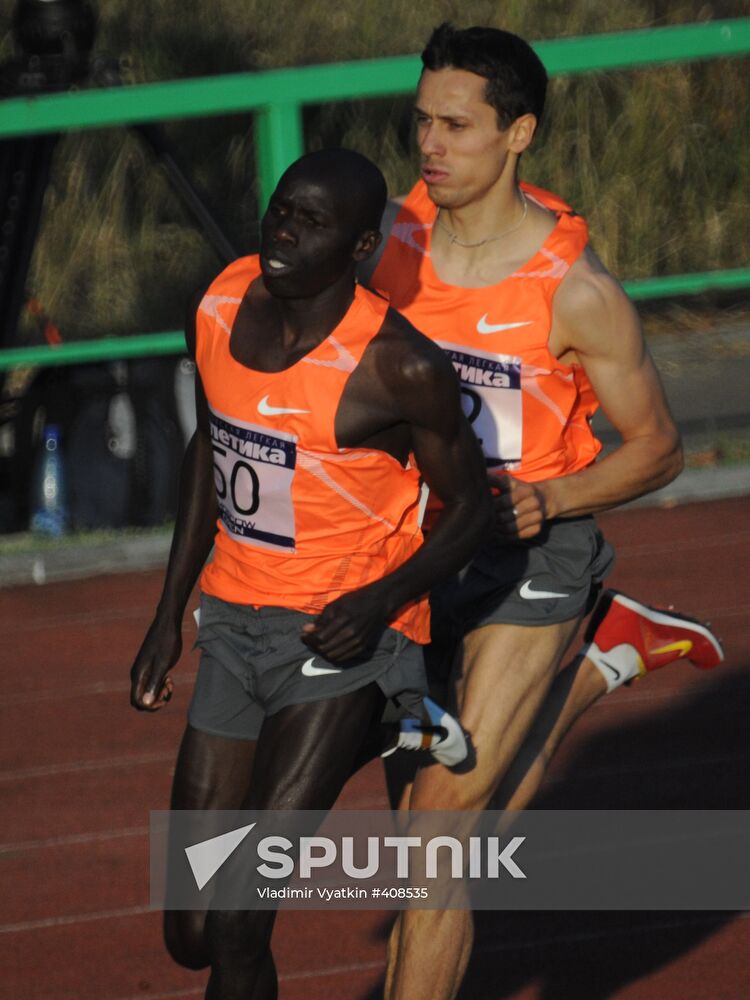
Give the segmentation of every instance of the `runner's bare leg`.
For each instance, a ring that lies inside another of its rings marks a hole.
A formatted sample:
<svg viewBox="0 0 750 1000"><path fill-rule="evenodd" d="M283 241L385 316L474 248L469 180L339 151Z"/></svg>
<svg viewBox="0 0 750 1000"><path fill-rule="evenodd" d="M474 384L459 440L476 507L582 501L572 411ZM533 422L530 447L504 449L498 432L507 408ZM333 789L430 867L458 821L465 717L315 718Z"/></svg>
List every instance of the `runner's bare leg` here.
<svg viewBox="0 0 750 1000"><path fill-rule="evenodd" d="M524 809L530 805L539 790L548 765L566 734L581 715L607 691L607 685L600 670L587 657L579 655L557 673L542 707L529 732L492 800L491 807L498 809ZM393 808L409 809L413 777L420 762L406 755L398 754L386 760L386 772L390 800ZM451 711L455 708L452 698L443 690L434 697Z"/></svg>
<svg viewBox="0 0 750 1000"><path fill-rule="evenodd" d="M224 738L200 731L188 725L185 730L178 757L172 788L171 810L233 810L240 807L248 793L257 741ZM166 911L164 915L164 934L167 950L177 963L193 970L205 968L210 960L204 937L206 911Z"/></svg>
<svg viewBox="0 0 750 1000"><path fill-rule="evenodd" d="M351 693L322 701L289 706L266 718L258 740L251 787L241 807L256 810L328 810L333 806L365 744L382 716L385 699L378 686L373 683ZM278 994L276 971L270 945L275 911L228 911L210 910L206 920L206 940L211 959L211 972L205 1000L275 1000Z"/></svg>
<svg viewBox="0 0 750 1000"><path fill-rule="evenodd" d="M577 619L565 623L539 627L490 624L464 637L460 670L455 681L460 720L470 733L476 755L476 767L464 774L439 767L422 768L417 774L411 796L411 809L480 810L488 807L495 792L531 730L554 681L561 660L580 623ZM461 910L410 910L399 913L390 942L385 997L389 1000L454 1000L469 960L473 938L472 913Z"/></svg>

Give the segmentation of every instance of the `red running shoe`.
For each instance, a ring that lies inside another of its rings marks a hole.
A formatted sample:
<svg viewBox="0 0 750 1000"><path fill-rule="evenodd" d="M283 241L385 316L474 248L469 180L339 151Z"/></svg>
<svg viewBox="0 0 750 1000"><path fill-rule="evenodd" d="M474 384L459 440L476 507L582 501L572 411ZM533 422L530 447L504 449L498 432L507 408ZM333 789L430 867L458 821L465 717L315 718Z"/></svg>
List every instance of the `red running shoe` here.
<svg viewBox="0 0 750 1000"><path fill-rule="evenodd" d="M585 638L590 645L585 654L598 666L607 681L609 690L684 657L701 669L713 669L725 660L721 643L707 627L693 618L670 611L650 607L614 590L606 590L600 599L587 626Z"/></svg>

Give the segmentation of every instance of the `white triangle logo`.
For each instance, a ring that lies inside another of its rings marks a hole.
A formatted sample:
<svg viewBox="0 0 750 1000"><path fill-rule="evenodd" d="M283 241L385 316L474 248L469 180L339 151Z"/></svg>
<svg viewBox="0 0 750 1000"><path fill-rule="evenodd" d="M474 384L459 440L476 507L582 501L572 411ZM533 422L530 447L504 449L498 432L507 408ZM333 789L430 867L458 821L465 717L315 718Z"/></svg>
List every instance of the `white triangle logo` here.
<svg viewBox="0 0 750 1000"><path fill-rule="evenodd" d="M185 848L186 853L199 891L203 888L239 845L256 824L251 824Z"/></svg>

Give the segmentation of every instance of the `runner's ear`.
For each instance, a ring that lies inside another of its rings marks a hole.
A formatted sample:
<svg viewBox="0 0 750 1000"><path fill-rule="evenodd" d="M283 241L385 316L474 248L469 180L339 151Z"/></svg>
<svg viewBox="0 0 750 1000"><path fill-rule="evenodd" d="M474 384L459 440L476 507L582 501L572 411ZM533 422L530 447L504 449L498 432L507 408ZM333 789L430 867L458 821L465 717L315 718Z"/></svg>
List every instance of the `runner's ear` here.
<svg viewBox="0 0 750 1000"><path fill-rule="evenodd" d="M369 285L372 278L383 255L387 241L406 196L400 196L395 199L388 199L380 225L381 241L376 251L368 258L359 262L357 269L357 277L359 282L365 285Z"/></svg>
<svg viewBox="0 0 750 1000"><path fill-rule="evenodd" d="M534 114L528 113L521 116L514 120L509 127L509 151L520 155L530 146L534 136L537 127L538 121Z"/></svg>
<svg viewBox="0 0 750 1000"><path fill-rule="evenodd" d="M355 246L352 257L355 261L360 262L369 259L379 246L382 240L382 234L377 230L367 230L360 235Z"/></svg>

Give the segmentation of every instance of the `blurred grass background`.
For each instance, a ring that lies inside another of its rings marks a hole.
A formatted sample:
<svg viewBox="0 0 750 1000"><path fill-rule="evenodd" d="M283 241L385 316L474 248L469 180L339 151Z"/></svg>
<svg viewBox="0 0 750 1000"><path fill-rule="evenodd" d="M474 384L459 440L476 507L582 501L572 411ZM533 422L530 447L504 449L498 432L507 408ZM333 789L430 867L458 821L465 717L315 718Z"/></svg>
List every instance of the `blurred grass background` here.
<svg viewBox="0 0 750 1000"><path fill-rule="evenodd" d="M750 57L632 71L557 78L551 82L546 120L522 171L525 179L557 191L589 219L594 245L614 273L625 279L747 265L750 255ZM99 28L95 51L118 58L126 82L144 82L419 52L433 27L446 18L461 26L487 24L515 31L529 40L598 33L750 15L749 0L632 0L617 6L606 0L510 0L502 4L476 0L382 0L377 5L365 0L309 0L215 0L209 5L173 0L103 0L98 4ZM130 132L115 129L65 135L59 145L28 286L66 340L181 327L186 297L219 269L219 263L147 151ZM206 192L223 227L243 253L252 247L257 229L254 153L249 116L169 123L166 130L197 185ZM411 137L410 97L332 104L305 110L306 147L347 145L372 157L383 168L393 195L409 189L417 170ZM0 60L10 55L11 0L3 0L0 10ZM36 325L25 316L23 335L27 343L42 339Z"/></svg>

